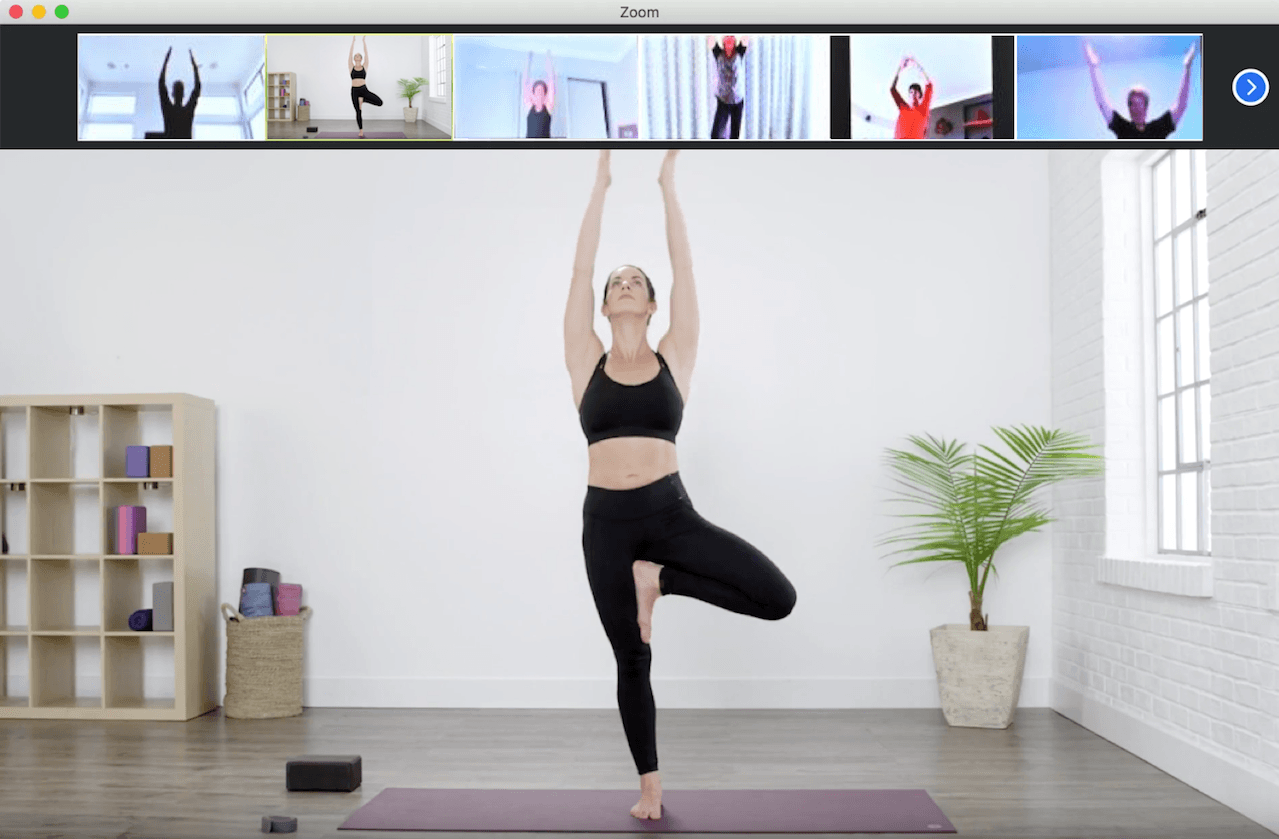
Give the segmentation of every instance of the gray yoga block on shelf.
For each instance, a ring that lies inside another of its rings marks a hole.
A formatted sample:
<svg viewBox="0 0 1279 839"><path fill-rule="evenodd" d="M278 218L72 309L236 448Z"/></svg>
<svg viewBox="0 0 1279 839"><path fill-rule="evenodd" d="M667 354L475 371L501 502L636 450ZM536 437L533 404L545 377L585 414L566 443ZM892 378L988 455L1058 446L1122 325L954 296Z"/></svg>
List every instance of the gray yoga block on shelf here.
<svg viewBox="0 0 1279 839"><path fill-rule="evenodd" d="M153 584L152 631L174 631L173 603L173 582L158 582Z"/></svg>
<svg viewBox="0 0 1279 839"><path fill-rule="evenodd" d="M352 792L362 784L362 764L360 755L308 755L290 759L286 765L286 788L290 791L323 791Z"/></svg>

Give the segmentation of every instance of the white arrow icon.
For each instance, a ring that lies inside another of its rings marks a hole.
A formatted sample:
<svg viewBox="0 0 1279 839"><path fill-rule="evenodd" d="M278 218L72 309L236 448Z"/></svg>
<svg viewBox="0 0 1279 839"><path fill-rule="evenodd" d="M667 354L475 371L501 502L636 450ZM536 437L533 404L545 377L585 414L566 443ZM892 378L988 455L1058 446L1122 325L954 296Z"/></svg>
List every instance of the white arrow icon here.
<svg viewBox="0 0 1279 839"><path fill-rule="evenodd" d="M1253 68L1248 68L1238 72L1233 81L1232 90L1237 101L1246 106L1255 106L1261 104L1269 95L1269 81L1263 72ZM1247 90L1245 91L1241 82L1247 84Z"/></svg>

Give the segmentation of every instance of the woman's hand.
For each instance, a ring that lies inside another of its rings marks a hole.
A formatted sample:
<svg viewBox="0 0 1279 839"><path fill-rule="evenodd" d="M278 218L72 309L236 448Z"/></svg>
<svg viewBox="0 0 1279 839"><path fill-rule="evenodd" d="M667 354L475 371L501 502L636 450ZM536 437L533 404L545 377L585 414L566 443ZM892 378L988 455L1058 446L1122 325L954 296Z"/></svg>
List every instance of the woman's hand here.
<svg viewBox="0 0 1279 839"><path fill-rule="evenodd" d="M597 183L601 184L606 188L611 185L610 156L610 150L606 148L601 150L598 166L597 175Z"/></svg>
<svg viewBox="0 0 1279 839"><path fill-rule="evenodd" d="M1099 57L1089 42L1085 41L1083 45L1087 63L1092 67L1096 67L1099 63Z"/></svg>
<svg viewBox="0 0 1279 839"><path fill-rule="evenodd" d="M1197 48L1197 44L1192 44L1185 56L1183 60L1183 65L1186 69L1190 67L1194 59Z"/></svg>
<svg viewBox="0 0 1279 839"><path fill-rule="evenodd" d="M678 153L678 149L669 149L664 157L659 176L658 181L661 186L666 187L673 185L675 159Z"/></svg>

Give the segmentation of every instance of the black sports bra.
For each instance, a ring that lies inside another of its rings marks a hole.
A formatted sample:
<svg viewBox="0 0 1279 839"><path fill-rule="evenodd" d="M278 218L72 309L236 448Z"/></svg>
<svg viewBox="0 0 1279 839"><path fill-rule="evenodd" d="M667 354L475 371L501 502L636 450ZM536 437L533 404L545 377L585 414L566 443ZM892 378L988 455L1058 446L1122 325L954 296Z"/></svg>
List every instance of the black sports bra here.
<svg viewBox="0 0 1279 839"><path fill-rule="evenodd" d="M683 400L670 370L661 354L656 354L662 369L654 379L637 385L626 385L612 380L604 371L607 352L601 358L584 393L579 410L581 425L589 444L614 437L654 437L674 442L682 422Z"/></svg>
<svg viewBox="0 0 1279 839"><path fill-rule="evenodd" d="M361 79L365 79L367 74L366 68L362 68L358 70L354 69L351 70L351 78L354 79L358 78Z"/></svg>

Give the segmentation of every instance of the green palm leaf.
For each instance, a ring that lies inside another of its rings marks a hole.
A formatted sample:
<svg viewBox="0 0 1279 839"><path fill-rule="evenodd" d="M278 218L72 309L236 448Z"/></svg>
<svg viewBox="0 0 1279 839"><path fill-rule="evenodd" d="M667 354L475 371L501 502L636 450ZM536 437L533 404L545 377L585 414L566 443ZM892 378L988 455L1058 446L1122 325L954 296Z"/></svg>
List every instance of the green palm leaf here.
<svg viewBox="0 0 1279 839"><path fill-rule="evenodd" d="M1104 462L1084 436L1041 427L1019 426L992 429L1010 451L1011 456L983 444L970 454L963 444L927 435L907 438L913 449L886 449L886 459L898 487L890 502L905 506L909 511L892 514L908 522L879 538L878 546L901 546L887 555L914 554L896 565L930 562L963 562L970 579L974 629L978 620L987 576L994 569L993 556L1003 544L1054 521L1041 499L1041 490L1065 480L1100 475Z"/></svg>

